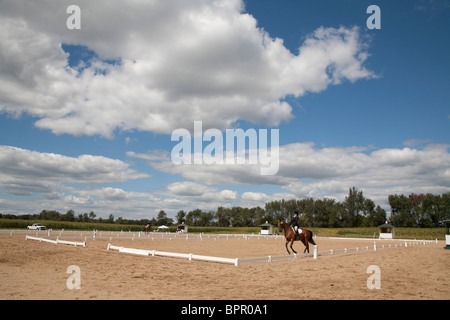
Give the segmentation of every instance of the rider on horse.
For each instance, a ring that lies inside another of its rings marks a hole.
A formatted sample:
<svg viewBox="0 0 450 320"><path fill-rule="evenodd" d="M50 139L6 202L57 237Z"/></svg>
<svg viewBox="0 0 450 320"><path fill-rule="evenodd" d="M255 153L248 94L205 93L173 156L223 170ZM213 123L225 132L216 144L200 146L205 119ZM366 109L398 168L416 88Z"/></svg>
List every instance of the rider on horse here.
<svg viewBox="0 0 450 320"><path fill-rule="evenodd" d="M293 227L294 230L296 235L298 235L298 227L299 229L298 220L298 211L294 211L294 215L291 220L289 226Z"/></svg>

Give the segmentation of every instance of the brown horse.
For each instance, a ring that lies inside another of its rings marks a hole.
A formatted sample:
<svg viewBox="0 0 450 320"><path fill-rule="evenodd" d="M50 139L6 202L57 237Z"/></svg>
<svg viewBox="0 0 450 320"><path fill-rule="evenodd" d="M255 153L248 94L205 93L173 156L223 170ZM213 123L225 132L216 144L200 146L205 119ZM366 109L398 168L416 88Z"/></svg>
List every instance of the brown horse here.
<svg viewBox="0 0 450 320"><path fill-rule="evenodd" d="M278 223L279 231L280 233L282 229L284 229L286 241L285 245L287 251L289 255L291 253L290 252L288 248L288 244L290 241L290 247L295 254L298 253L293 249L293 245L294 241L300 240L305 246L304 254L307 251L309 254L309 243L316 245L316 244L313 239L313 235L311 231L308 230L303 228L299 228L302 232L298 235L296 235L294 231L285 221L279 220Z"/></svg>
<svg viewBox="0 0 450 320"><path fill-rule="evenodd" d="M152 225L149 223L144 227L144 232L150 232L151 230Z"/></svg>

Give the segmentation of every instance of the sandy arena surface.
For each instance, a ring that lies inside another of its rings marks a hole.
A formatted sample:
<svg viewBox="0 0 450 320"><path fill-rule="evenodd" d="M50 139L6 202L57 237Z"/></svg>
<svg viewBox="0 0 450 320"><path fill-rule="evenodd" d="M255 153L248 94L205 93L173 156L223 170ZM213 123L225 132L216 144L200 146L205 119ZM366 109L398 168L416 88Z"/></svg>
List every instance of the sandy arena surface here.
<svg viewBox="0 0 450 320"><path fill-rule="evenodd" d="M433 299L449 300L450 296L450 250L443 250L444 242L404 247L380 249L381 245L391 243L387 241L377 241L378 251L372 250L322 256L315 260L311 257L278 261L270 263L264 262L244 264L240 266L162 257L147 257L106 250L108 243L124 247L198 254L232 258L243 258L285 255L284 240L188 240L134 240L87 240L87 248L25 240L25 235L2 236L0 238L0 299L106 299L209 300L260 299L264 300L341 299ZM320 251L372 246L374 241L316 239ZM69 290L66 283L71 274L65 273L70 265L79 266L81 274L81 289ZM380 267L381 289L368 290L367 281L371 274L366 272L370 264ZM305 248L297 241L293 248L300 252Z"/></svg>

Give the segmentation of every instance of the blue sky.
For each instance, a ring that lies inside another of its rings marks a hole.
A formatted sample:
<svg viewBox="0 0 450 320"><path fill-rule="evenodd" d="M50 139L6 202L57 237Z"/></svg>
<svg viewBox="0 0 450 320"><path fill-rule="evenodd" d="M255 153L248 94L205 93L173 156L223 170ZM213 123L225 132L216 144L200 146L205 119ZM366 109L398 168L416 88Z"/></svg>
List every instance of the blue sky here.
<svg viewBox="0 0 450 320"><path fill-rule="evenodd" d="M66 26L68 1L44 1L38 5L32 1L2 0L0 4L0 160L0 212L17 214L37 213L44 209L63 212L72 209L78 214L93 211L102 217L151 218L163 209L172 217L180 210L214 210L219 206L256 206L272 200L331 197L341 202L353 185L386 210L388 194L441 193L450 191L449 127L450 123L449 2L428 0L404 1L272 1L266 0L226 1L166 1L137 4L80 1L81 30L69 30ZM176 142L171 141L171 132L178 128L192 129L194 121L202 121L205 129L279 129L280 167L277 175L262 177L257 168L247 165L173 165L169 155ZM381 8L381 29L368 30L366 8L374 3Z"/></svg>
<svg viewBox="0 0 450 320"><path fill-rule="evenodd" d="M364 34L370 37L369 58L365 64L378 75L378 79L348 83L330 88L319 94L308 94L297 101L303 108L296 111L297 121L292 121L292 125L303 128L304 140L330 145L345 146L373 144L378 147L401 147L404 141L413 138L430 139L436 142L448 143L449 127L448 119L450 94L448 90L450 62L447 58L450 50L449 34L448 9L443 2L435 8L432 1L318 1L305 3L301 1L247 1L247 10L256 16L259 23L273 36L284 38L287 47L294 53L303 39L313 30L321 26L329 26L333 27L359 25ZM366 19L370 16L364 12L370 4L378 4L382 12L382 30L369 30L365 28Z"/></svg>

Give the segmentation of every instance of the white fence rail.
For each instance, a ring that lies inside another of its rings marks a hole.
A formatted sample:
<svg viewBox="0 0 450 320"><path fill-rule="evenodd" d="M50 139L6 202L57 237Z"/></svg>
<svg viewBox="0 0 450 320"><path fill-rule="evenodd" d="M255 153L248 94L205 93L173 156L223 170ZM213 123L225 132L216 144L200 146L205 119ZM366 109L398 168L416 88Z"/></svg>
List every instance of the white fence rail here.
<svg viewBox="0 0 450 320"><path fill-rule="evenodd" d="M299 258L312 256L316 260L318 256L335 255L340 253L347 254L351 252L356 252L356 253L370 250L377 251L377 249L404 247L408 247L408 242L392 244L379 245L374 241L372 246L366 246L347 249L348 248L318 252L318 246L314 244L312 253L298 254L278 256L270 256L250 258L230 258L214 257L201 255L167 252L152 250L148 250L128 248L108 244L107 250L116 250L120 252L140 255L149 256L161 256L177 258L182 258L190 260L198 260L221 263L233 264L236 266L246 263L259 262L273 262L277 260L295 260ZM433 243L437 243L434 241L426 241L422 240L422 241L409 242L409 246L416 245L424 245Z"/></svg>
<svg viewBox="0 0 450 320"><path fill-rule="evenodd" d="M295 254L291 256L283 255L285 256L273 256L250 258L230 258L216 257L201 255L192 254L167 252L152 250L148 250L129 248L108 244L107 249L108 251L112 250L116 250L122 253L134 254L148 256L160 256L178 258L182 258L190 260L199 260L203 261L221 263L232 264L238 266L243 263L260 262L265 262L263 261L271 262L275 260L288 259L296 259L300 257L312 256L317 260L317 246L314 246L314 253L302 254Z"/></svg>
<svg viewBox="0 0 450 320"><path fill-rule="evenodd" d="M56 244L63 244L77 246L86 247L86 242L78 242L63 240L58 239L54 240L41 237L35 237L26 235L25 241L26 240L36 240L40 242L44 242Z"/></svg>
<svg viewBox="0 0 450 320"><path fill-rule="evenodd" d="M115 246L108 244L107 250L116 250L120 252L125 253L135 254L147 256L161 256L177 258L182 258L190 260L199 260L211 262L228 263L233 264L237 266L239 260L237 259L217 257L198 255L190 253L189 254L181 253L166 252L162 251L150 250L127 248L119 246Z"/></svg>
<svg viewBox="0 0 450 320"><path fill-rule="evenodd" d="M295 260L304 257L313 256L314 260L319 256L333 255L343 253L355 252L388 248L407 247L417 245L424 245L438 242L437 240L395 239L395 243L383 243L387 240L379 240L355 238L331 238L325 237L321 239L346 240L373 240L373 246L366 246L347 249L348 248L318 252L318 246L314 246L313 253L276 256L271 256L248 258L230 258L216 257L201 255L169 252L128 248L108 244L107 250L116 250L120 252L125 253L147 256L162 256L176 258L231 264L237 266L244 263L261 262L272 262L280 260ZM47 232L47 238L26 235L26 240L34 240L56 244L62 244L86 247L86 239L101 240L107 239L120 240L131 240L136 239L143 240L145 239L152 240L227 240L277 239L284 237L278 236L252 235L244 234L214 234L210 235L196 234L187 234L153 233L147 234L139 232L114 232L78 231L56 231L49 230L37 232L35 230L36 235ZM85 242L78 242L58 239L61 237L75 239L84 238ZM55 240L49 238L52 233L58 235Z"/></svg>
<svg viewBox="0 0 450 320"><path fill-rule="evenodd" d="M96 230L92 231L60 230L54 230L50 229L46 230L32 230L14 229L8 230L3 228L0 232L0 236L28 235L37 236L45 236L48 238L53 237L57 237L74 240L78 239L89 240L105 240L109 241L118 240L197 240L265 240L284 239L284 236L278 235L244 234L215 234L193 233L181 233L159 232L152 232L148 233L141 231L136 232L128 231L100 231Z"/></svg>
<svg viewBox="0 0 450 320"><path fill-rule="evenodd" d="M117 240L202 240L210 240L214 241L219 240L275 240L284 239L284 235L237 234L220 234L174 233L154 232L148 233L142 232L120 231L86 231L60 230L54 230L50 229L41 231L33 230L12 229L12 230L4 229L0 231L0 235L14 236L15 235L23 235L46 236L47 238L54 237L75 240L106 240L110 241ZM327 237L314 236L314 239L319 240L323 239L336 240L343 240L372 241L376 240L378 243L387 242L403 242L407 247L408 243L415 244L439 243L437 239L433 240L417 239L393 239L385 240L366 238Z"/></svg>

